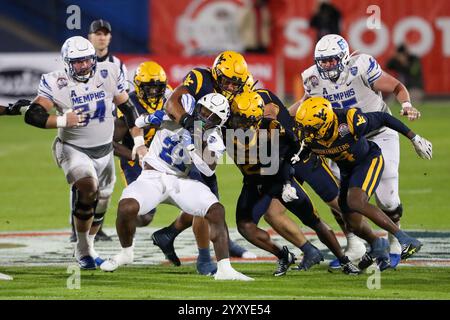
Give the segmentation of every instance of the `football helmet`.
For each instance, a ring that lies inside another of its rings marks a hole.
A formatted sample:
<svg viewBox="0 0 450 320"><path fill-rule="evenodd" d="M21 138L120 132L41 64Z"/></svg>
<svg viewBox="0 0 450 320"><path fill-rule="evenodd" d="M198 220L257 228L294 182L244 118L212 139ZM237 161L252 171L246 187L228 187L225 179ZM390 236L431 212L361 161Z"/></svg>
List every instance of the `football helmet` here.
<svg viewBox="0 0 450 320"><path fill-rule="evenodd" d="M133 81L137 96L152 108L156 110L158 106L159 102L163 97L168 83L166 74L163 68L157 63L153 61L147 61L140 64L136 70L135 75Z"/></svg>
<svg viewBox="0 0 450 320"><path fill-rule="evenodd" d="M96 68L97 58L94 46L92 45L90 41L80 36L75 36L67 39L64 43L61 50L61 54L66 74L73 79L81 82L85 82L94 75Z"/></svg>
<svg viewBox="0 0 450 320"><path fill-rule="evenodd" d="M243 91L251 91L255 90L255 88L256 82L255 82L253 77L251 73L250 74L249 72L247 81L246 81L244 86Z"/></svg>
<svg viewBox="0 0 450 320"><path fill-rule="evenodd" d="M335 81L337 80L347 64L350 58L349 47L347 41L341 36L334 34L330 34L322 37L317 43L315 47L314 56L315 63L319 72L320 76L324 79Z"/></svg>
<svg viewBox="0 0 450 320"><path fill-rule="evenodd" d="M330 102L326 99L322 97L311 97L304 101L300 106L296 113L295 118L296 129L297 129L300 139L304 138L308 140L320 140L326 137L335 119L335 115Z"/></svg>
<svg viewBox="0 0 450 320"><path fill-rule="evenodd" d="M249 75L247 63L242 55L233 51L224 51L216 57L211 70L213 79L214 79L216 90L223 95L230 101L237 95L242 92L245 84L248 79Z"/></svg>
<svg viewBox="0 0 450 320"><path fill-rule="evenodd" d="M201 121L204 129L208 129L217 126L223 126L229 118L230 114L230 108L228 100L222 95L218 93L211 93L206 95L199 99L196 105L194 113L194 117L195 121Z"/></svg>
<svg viewBox="0 0 450 320"><path fill-rule="evenodd" d="M230 124L234 129L239 128L247 129L255 125L262 119L263 115L264 101L258 93L251 91L245 91L239 95L233 100L231 108Z"/></svg>

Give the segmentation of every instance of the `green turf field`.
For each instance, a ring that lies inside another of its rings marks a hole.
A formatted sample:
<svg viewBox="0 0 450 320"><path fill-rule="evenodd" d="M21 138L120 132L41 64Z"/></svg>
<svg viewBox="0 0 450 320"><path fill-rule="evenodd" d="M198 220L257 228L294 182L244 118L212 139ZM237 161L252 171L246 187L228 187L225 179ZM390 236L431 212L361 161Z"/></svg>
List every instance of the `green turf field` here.
<svg viewBox="0 0 450 320"><path fill-rule="evenodd" d="M0 299L169 299L379 299L450 299L450 268L402 267L397 271L382 273L381 290L369 290L366 285L367 275L355 277L327 273L324 265L305 273L289 272L286 277L272 278L273 264L260 263L255 264L236 264L237 269L255 277L257 281L246 284L243 291L241 283L217 282L197 275L193 264L177 268L165 266L135 267L124 268L113 274L106 274L99 271L82 273L81 290L69 290L66 286L68 275L65 267L0 267L0 272L14 274L15 280L11 282L0 281ZM21 117L0 117L0 231L41 230L68 228L68 201L69 189L61 170L57 168L52 158L50 148L56 131L38 129L24 124ZM403 229L440 230L450 230L450 204L447 200L450 194L450 137L448 121L450 117L450 106L445 103L429 103L421 108L422 120L409 124L412 129L433 142L434 156L432 162L419 159L411 145L406 139L401 139L400 192L404 208ZM241 177L234 165L223 165L218 168L219 187L221 199L227 209L227 222L230 227L235 227L234 216L235 203L241 187ZM178 213L178 209L161 205L152 225L162 226L172 221ZM117 201L123 187L123 183L119 175L109 213L106 219L107 226L114 226ZM335 228L336 224L326 208L313 193L309 192L324 219ZM5 259L0 250L0 262ZM398 108L394 108L393 112L398 113Z"/></svg>
<svg viewBox="0 0 450 320"><path fill-rule="evenodd" d="M192 299L203 300L262 300L329 299L450 299L450 273L445 268L421 268L401 267L398 271L392 270L381 274L379 289L368 289L367 283L374 286L373 274L365 274L358 276L348 276L341 274L328 273L325 266L316 267L307 272L290 271L286 276L275 278L270 275L275 265L266 263L258 264L235 264L237 269L257 280L243 283L239 282L215 281L209 277L196 275L194 266L169 267L165 266L133 267L125 267L113 273L105 273L100 271L88 272L81 272L80 289L67 289L68 277L70 285L74 283L67 272L66 268L59 267L5 268L1 270L15 275L14 281L0 281L0 299L163 299L186 300Z"/></svg>

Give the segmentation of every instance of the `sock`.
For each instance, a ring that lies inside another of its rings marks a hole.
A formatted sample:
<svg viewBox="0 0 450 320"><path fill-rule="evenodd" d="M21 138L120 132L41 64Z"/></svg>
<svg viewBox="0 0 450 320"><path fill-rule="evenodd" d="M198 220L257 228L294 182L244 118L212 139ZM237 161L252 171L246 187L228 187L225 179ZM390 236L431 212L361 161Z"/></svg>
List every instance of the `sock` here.
<svg viewBox="0 0 450 320"><path fill-rule="evenodd" d="M132 246L124 248L123 247L121 253L127 256L132 256L134 252L134 247Z"/></svg>
<svg viewBox="0 0 450 320"><path fill-rule="evenodd" d="M77 231L77 239L78 237L77 248L79 255L80 253L80 258L85 256L89 255L89 250L90 246L89 241L88 232L81 232Z"/></svg>
<svg viewBox="0 0 450 320"><path fill-rule="evenodd" d="M232 256L242 257L242 256L246 250L230 239L229 240L229 250Z"/></svg>
<svg viewBox="0 0 450 320"><path fill-rule="evenodd" d="M339 258L338 259L340 263L341 264L345 264L351 261L349 259L347 256L343 256Z"/></svg>
<svg viewBox="0 0 450 320"><path fill-rule="evenodd" d="M406 233L401 230L400 230L395 233L394 232L394 236L398 239L400 243L404 243L408 241L407 240L411 239L410 238Z"/></svg>
<svg viewBox="0 0 450 320"><path fill-rule="evenodd" d="M298 248L306 255L315 253L315 247L308 241L302 246Z"/></svg>
<svg viewBox="0 0 450 320"><path fill-rule="evenodd" d="M90 255L95 259L99 256L95 250L94 247L95 233L94 235L90 235L89 233L88 237L90 249Z"/></svg>
<svg viewBox="0 0 450 320"><path fill-rule="evenodd" d="M199 252L197 260L199 262L210 262L211 260L210 251L209 247L207 248L198 248L198 252Z"/></svg>

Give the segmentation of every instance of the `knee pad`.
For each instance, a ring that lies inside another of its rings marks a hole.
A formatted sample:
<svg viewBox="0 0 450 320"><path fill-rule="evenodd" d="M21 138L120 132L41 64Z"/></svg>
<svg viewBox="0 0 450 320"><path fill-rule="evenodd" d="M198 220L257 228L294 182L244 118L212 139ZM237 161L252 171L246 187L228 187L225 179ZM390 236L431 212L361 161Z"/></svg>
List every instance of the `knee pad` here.
<svg viewBox="0 0 450 320"><path fill-rule="evenodd" d="M399 222L401 217L402 217L403 211L402 204L400 204L396 209L391 211L383 210L384 213L395 223Z"/></svg>
<svg viewBox="0 0 450 320"><path fill-rule="evenodd" d="M95 209L97 205L98 199L96 199L93 203L87 204L80 202L79 191L75 189L74 197L75 195L74 203L74 207L72 213L72 215L76 217L81 220L88 220L92 217L94 216Z"/></svg>

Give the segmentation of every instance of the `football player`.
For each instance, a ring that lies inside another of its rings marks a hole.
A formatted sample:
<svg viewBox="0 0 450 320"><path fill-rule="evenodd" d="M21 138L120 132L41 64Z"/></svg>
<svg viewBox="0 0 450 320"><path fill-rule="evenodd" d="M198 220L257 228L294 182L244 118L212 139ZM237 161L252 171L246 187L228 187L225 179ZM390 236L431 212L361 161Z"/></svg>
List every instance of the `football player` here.
<svg viewBox="0 0 450 320"><path fill-rule="evenodd" d="M383 70L372 56L365 54L350 53L347 41L339 35L330 34L321 38L316 45L314 53L315 64L301 74L301 79L305 95L302 100L293 105L290 109L290 114L294 117L300 103L309 97L322 96L329 100L334 108L346 109L352 107L358 108L365 112L380 111L392 114L382 97L382 93L393 93L402 107L400 115L407 116L409 120L415 120L420 118L420 112L412 106L407 88L403 84ZM399 196L399 138L397 132L388 128L381 128L369 133L367 138L379 145L385 157L386 167L381 178L380 184L375 194L377 205L391 218L393 222L399 225L403 210ZM351 233L344 229L347 239L347 254L355 260L364 253L365 248L362 242ZM400 262L401 245L393 235L389 234L391 261L393 268ZM335 176L339 178L339 171L336 165L332 163L331 167ZM338 213L334 212L335 217L339 217Z"/></svg>
<svg viewBox="0 0 450 320"><path fill-rule="evenodd" d="M206 94L216 92L226 96L229 101L238 93L242 91L248 75L247 65L243 57L239 53L231 51L227 51L218 55L211 69L207 68L195 68L188 73L184 79L183 83L176 88L166 104L166 108L168 112L174 119L179 120L176 116L171 115L172 110L179 108L185 113L182 103L182 97L191 99L197 101ZM194 217L193 222L190 214L184 213L179 216L170 226L157 231L152 236L155 245L159 246L164 253L167 259L171 261L176 265L180 265L180 261L175 252L173 243L177 235L184 230L192 225L199 245L199 252L198 261L202 262L197 265L200 273L209 273L214 271L214 269L209 252L209 238L207 229L208 225L205 221L198 217ZM229 246L231 255L247 258L254 258L257 256L238 245L234 242L230 240ZM197 177L202 179L210 188L218 197L218 189L216 176L208 177L199 174ZM187 128L193 124L193 118L186 112L185 117L189 118Z"/></svg>
<svg viewBox="0 0 450 320"><path fill-rule="evenodd" d="M95 49L97 58L97 63L101 65L104 61L115 64L123 74L124 79L123 83L126 90L128 91L127 69L124 63L118 58L109 52L109 47L112 36L112 29L110 23L102 19L91 22L89 29L88 40L91 42ZM102 230L103 221L95 237L95 240L110 241L113 239ZM77 240L72 214L70 214L70 220L72 228L72 232L70 238L70 242L76 242ZM70 202L73 208L73 202L76 196L74 187L71 188ZM96 214L105 214L107 210L107 206L97 208L105 211L100 213L96 208Z"/></svg>
<svg viewBox="0 0 450 320"><path fill-rule="evenodd" d="M25 123L41 128L58 128L58 134L53 145L53 153L58 166L62 168L68 183L76 187L76 196L74 200L73 214L77 233L75 255L81 269L96 269L96 255L93 244L95 235L104 216L95 212L104 212L112 194L115 178L113 155L114 105L123 113L134 141L133 156L143 157L147 151L142 131L134 125L137 115L135 108L131 103L125 88L123 74L116 65L109 62L97 65L95 50L91 43L83 37L75 36L66 40L61 49L64 69L42 75L37 96L32 102L25 114ZM58 115L51 115L47 112L55 108Z"/></svg>
<svg viewBox="0 0 450 320"><path fill-rule="evenodd" d="M339 203L347 229L368 242L372 249L364 255L358 266L362 269L367 268L376 259L381 272L390 266L389 245L388 240L376 236L367 223L361 218L364 216L397 238L402 247L401 258L406 259L420 250L422 243L406 234L381 210L368 202L372 194L375 193L382 176L385 161L380 148L376 143L367 139L367 134L376 130L386 127L401 133L411 140L418 155L426 159L432 159L432 144L413 132L400 121L383 111L366 113L362 113L359 108L352 108L342 109L332 108L331 102L321 97L311 97L302 103L296 114L295 120L299 138L304 141L305 147L300 158L307 158L312 153L330 158L338 165L341 175Z"/></svg>
<svg viewBox="0 0 450 320"><path fill-rule="evenodd" d="M241 129L246 131L241 137L237 133L232 138L234 147L231 156L243 175L243 186L237 203L236 220L239 232L250 242L258 247L271 253L278 257L278 266L273 275L278 276L284 275L294 260L294 256L285 245L282 249L272 241L269 234L257 226L262 215L267 211L272 199L277 199L306 225L316 231L319 238L338 258L341 263L343 272L349 274L359 274L359 270L349 260L343 253L334 234L325 223L320 220L310 199L301 186L291 177L289 160L293 149L297 147L297 142L292 132L285 130L276 119L263 118L264 101L257 92L252 91L239 94L232 103L231 114L228 127L236 130ZM279 134L279 142L277 142L277 150L270 149L271 154L277 151L280 164L279 169L269 174L266 164L261 163L261 147L272 145L270 138L265 142L260 133L264 130L268 130L267 136L270 136L272 130L277 130ZM321 260L322 256L312 244L307 241L304 245L299 247L304 253L305 261L317 256L320 258L317 262L308 262L300 263L300 268L307 269ZM298 230L294 235L302 232L295 226Z"/></svg>
<svg viewBox="0 0 450 320"><path fill-rule="evenodd" d="M299 161L293 165L295 179L302 184L307 182L323 201L333 209L333 211L339 213L340 209L338 203L339 185L325 160L321 157L316 159L307 159L303 161ZM280 122L284 129L293 133L295 125L294 119L290 115L287 109L278 97L272 91L265 89L254 89L255 83L251 75L246 84L246 89L255 91L261 96L264 102L264 117L274 119ZM279 234L286 238L287 234L283 234L283 229L290 225L288 217L284 218L284 213L286 209L277 199L273 199L268 211L264 215L265 220L270 219L270 223ZM294 270L307 270L324 259L319 250L318 254L305 257ZM274 226L284 221L281 227L281 230L277 230ZM295 238L301 238L299 232ZM348 258L352 261L352 256ZM288 229L293 230L293 228Z"/></svg>
<svg viewBox="0 0 450 320"><path fill-rule="evenodd" d="M133 244L136 216L145 214L153 209L162 202L174 204L185 212L203 217L208 221L210 229L210 238L213 243L218 263L215 275L215 280L240 280L244 281L253 280L232 268L229 260L227 227L225 220L225 210L211 190L204 184L188 177L190 169L194 166L206 176L211 176L214 172L216 162L206 161L194 144L190 133L172 120L166 117L153 139L149 151L143 160L143 170L138 179L128 186L123 192L118 206L117 229L122 248L120 253L101 265L103 271L113 271L123 264L130 264L134 261ZM225 150L219 129L229 117L229 104L225 97L216 93L211 93L201 98L193 108L187 104L185 110L202 123L202 138L205 133L206 151L211 153L215 161Z"/></svg>

